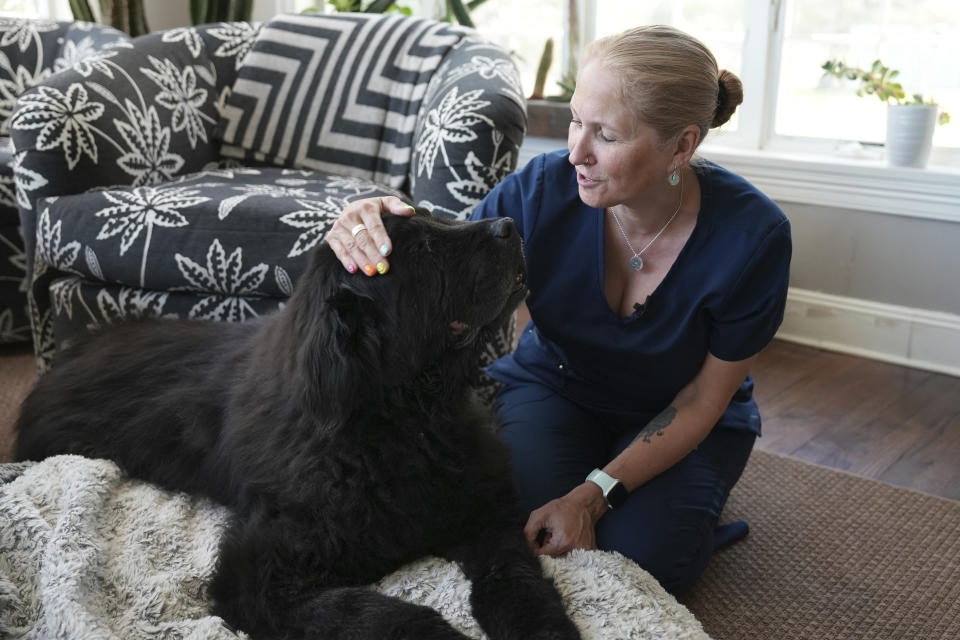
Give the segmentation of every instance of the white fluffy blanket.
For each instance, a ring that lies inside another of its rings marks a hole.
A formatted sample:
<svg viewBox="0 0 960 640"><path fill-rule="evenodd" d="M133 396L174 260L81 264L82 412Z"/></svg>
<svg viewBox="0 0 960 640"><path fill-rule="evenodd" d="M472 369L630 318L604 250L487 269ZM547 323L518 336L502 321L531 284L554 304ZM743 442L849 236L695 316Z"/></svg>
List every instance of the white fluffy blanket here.
<svg viewBox="0 0 960 640"><path fill-rule="evenodd" d="M225 509L215 504L162 490L124 477L112 462L63 455L38 463L0 464L0 638L75 638L84 640L153 638L176 639L238 638L206 611L205 588L213 570L218 541L226 522ZM544 571L552 577L584 639L704 639L708 637L692 614L661 588L651 576L620 555L596 551L572 553L561 559L543 558ZM373 586L376 590L436 608L451 624L473 638L485 638L469 613L469 584L455 564L429 557L404 568Z"/></svg>

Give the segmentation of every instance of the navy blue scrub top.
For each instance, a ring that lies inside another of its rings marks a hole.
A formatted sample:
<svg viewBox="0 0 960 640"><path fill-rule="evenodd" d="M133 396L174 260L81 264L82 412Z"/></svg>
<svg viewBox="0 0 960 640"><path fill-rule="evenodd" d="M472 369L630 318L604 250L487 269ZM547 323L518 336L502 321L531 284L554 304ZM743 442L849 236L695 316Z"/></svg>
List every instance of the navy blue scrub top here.
<svg viewBox="0 0 960 640"><path fill-rule="evenodd" d="M604 293L604 213L580 201L575 170L569 163L567 150L536 156L524 168L503 180L473 211L471 219L511 216L524 240L530 292L526 302L532 317L515 351L487 367L488 374L502 382L536 381L587 408L633 415L646 421L667 407L679 391L696 376L708 352L722 360L739 361L754 355L770 342L782 321L788 285L791 242L789 222L779 207L744 179L708 161L696 168L701 190L701 206L694 230L663 281L634 314L624 318L610 308ZM753 381L748 375L718 424L760 433L760 416L752 395Z"/></svg>

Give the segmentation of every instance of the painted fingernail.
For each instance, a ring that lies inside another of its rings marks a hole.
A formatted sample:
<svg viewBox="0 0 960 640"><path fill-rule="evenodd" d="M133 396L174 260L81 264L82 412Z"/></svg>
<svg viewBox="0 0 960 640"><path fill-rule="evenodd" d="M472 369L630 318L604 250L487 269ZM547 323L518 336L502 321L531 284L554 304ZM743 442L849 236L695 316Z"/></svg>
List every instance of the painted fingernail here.
<svg viewBox="0 0 960 640"><path fill-rule="evenodd" d="M357 269L357 266L353 264L349 264L346 268L348 272L352 274L356 273Z"/></svg>
<svg viewBox="0 0 960 640"><path fill-rule="evenodd" d="M385 244L380 246L380 253L385 256L387 255L389 251L389 247Z"/></svg>
<svg viewBox="0 0 960 640"><path fill-rule="evenodd" d="M367 275L371 276L375 274L376 273L376 269L371 265L368 264L364 265L363 270Z"/></svg>
<svg viewBox="0 0 960 640"><path fill-rule="evenodd" d="M416 212L416 208L414 206L410 205L406 205L406 208L414 212Z"/></svg>
<svg viewBox="0 0 960 640"><path fill-rule="evenodd" d="M388 266L385 262L381 261L377 263L376 269L379 274L385 274L388 270Z"/></svg>

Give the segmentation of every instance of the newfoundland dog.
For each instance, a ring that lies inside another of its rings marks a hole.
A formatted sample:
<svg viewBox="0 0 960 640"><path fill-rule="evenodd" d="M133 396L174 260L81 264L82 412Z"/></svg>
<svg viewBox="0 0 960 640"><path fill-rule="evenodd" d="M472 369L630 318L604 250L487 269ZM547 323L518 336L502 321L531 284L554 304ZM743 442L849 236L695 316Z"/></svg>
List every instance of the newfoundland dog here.
<svg viewBox="0 0 960 640"><path fill-rule="evenodd" d="M173 490L208 496L230 507L235 515L222 543L210 593L217 616L257 638L464 639L434 610L388 597L364 587L417 558L434 554L457 562L472 583L471 604L474 616L490 639L574 639L580 636L521 533L524 520L505 449L495 436L490 416L472 397L470 384L478 372L478 355L488 336L506 321L526 292L521 241L510 219L468 223L444 221L420 212L414 217L383 216L396 248L388 274L371 278L347 273L324 242L317 248L289 303L278 313L244 325L156 319L108 327L77 344L41 379L24 403L17 427L16 458L28 461L65 453L113 459L127 474Z"/></svg>

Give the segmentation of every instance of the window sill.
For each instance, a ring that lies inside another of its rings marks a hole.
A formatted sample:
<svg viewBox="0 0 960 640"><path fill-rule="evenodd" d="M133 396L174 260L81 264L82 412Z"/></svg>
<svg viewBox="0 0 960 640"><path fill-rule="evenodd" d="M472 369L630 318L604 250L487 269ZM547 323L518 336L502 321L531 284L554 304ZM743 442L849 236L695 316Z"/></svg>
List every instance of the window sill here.
<svg viewBox="0 0 960 640"><path fill-rule="evenodd" d="M700 149L701 155L745 177L775 201L798 203L954 222L960 223L960 165L931 165L924 169L892 167L885 164L877 150L872 151L876 157L843 157L837 153L782 151L751 151L707 142ZM565 139L532 136L526 138L520 153L518 166L522 166L535 155L565 147Z"/></svg>

